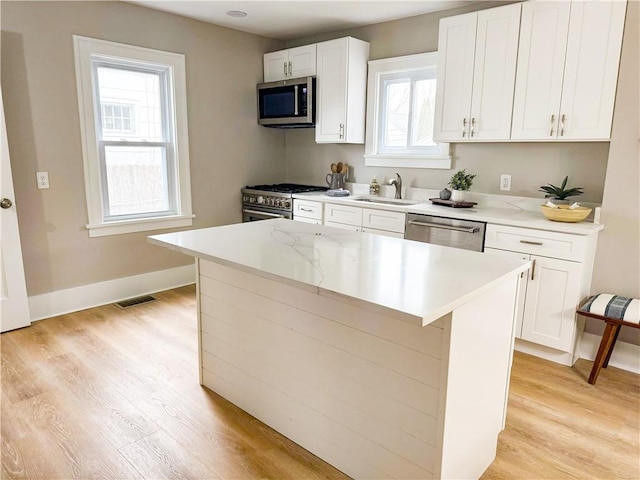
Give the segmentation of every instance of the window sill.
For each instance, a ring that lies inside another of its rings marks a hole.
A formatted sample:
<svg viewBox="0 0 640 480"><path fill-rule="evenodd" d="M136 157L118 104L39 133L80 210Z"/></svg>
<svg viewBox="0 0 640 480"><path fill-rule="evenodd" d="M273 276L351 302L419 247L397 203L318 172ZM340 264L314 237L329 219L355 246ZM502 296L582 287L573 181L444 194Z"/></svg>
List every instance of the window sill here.
<svg viewBox="0 0 640 480"><path fill-rule="evenodd" d="M171 228L183 227L192 225L195 215L179 215L181 216L162 217L112 222L100 224L93 224L86 225L90 237L98 237L138 232L162 229Z"/></svg>
<svg viewBox="0 0 640 480"><path fill-rule="evenodd" d="M365 155L365 166L389 167L396 168L413 168L436 169L451 169L451 156L425 156L393 155Z"/></svg>

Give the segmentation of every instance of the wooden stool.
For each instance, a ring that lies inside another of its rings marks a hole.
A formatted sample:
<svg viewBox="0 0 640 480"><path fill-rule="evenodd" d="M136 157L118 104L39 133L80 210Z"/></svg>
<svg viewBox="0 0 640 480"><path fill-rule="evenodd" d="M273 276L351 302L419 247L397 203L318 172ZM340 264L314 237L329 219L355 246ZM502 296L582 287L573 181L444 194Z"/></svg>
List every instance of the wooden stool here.
<svg viewBox="0 0 640 480"><path fill-rule="evenodd" d="M600 293L589 298L582 307L578 308L577 314L602 320L607 323L602 338L588 381L589 384L595 384L601 368L607 368L621 326L629 326L635 328L640 328L640 300L609 294Z"/></svg>

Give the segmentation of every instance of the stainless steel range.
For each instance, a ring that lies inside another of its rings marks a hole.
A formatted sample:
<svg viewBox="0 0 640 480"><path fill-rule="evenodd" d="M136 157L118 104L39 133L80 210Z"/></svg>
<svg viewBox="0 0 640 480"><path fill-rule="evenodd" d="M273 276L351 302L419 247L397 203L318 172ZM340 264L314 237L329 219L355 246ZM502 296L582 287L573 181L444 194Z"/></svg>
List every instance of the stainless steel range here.
<svg viewBox="0 0 640 480"><path fill-rule="evenodd" d="M293 194L309 192L319 192L326 191L328 187L323 187L283 183L284 184L264 185L248 186L242 189L242 204L243 222L269 219L274 218L283 218L292 219L293 215Z"/></svg>

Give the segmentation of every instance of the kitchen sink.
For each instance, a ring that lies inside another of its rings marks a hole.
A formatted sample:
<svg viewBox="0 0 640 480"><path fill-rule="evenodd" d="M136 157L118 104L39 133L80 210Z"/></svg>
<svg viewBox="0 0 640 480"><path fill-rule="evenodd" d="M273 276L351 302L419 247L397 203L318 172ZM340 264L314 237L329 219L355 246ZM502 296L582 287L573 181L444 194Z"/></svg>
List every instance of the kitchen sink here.
<svg viewBox="0 0 640 480"><path fill-rule="evenodd" d="M356 198L352 199L355 201L379 204L394 205L400 206L409 205L414 205L420 203L419 201L415 200L394 199L388 198L379 198L364 197L360 198Z"/></svg>

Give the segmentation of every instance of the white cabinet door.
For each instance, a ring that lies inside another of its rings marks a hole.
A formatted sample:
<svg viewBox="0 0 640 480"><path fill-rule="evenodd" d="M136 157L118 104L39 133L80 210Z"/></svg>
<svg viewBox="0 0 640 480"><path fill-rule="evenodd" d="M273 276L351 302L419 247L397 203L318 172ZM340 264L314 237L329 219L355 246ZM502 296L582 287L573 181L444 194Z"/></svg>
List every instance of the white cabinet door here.
<svg viewBox="0 0 640 480"><path fill-rule="evenodd" d="M530 272L527 288L521 338L566 352L572 352L576 327L575 320L575 310L579 302L582 264L574 262L543 257L531 256L534 263Z"/></svg>
<svg viewBox="0 0 640 480"><path fill-rule="evenodd" d="M438 141L492 140L506 140L510 138L513 98L515 80L521 5L515 4L442 19L439 32L439 58L434 137Z"/></svg>
<svg viewBox="0 0 640 480"><path fill-rule="evenodd" d="M370 44L350 37L346 37L317 44L317 89L315 138L317 143L364 143L364 130L366 99L367 64Z"/></svg>
<svg viewBox="0 0 640 480"><path fill-rule="evenodd" d="M473 91L471 102L469 140L509 140L511 131L512 113L520 23L521 3L485 10L478 13L473 81Z"/></svg>
<svg viewBox="0 0 640 480"><path fill-rule="evenodd" d="M585 139L609 139L610 136L626 7L626 2L603 1L601 2L572 2L571 9L560 114L559 138L570 140Z"/></svg>
<svg viewBox="0 0 640 480"><path fill-rule="evenodd" d="M328 225L328 222L352 225L359 228L362 226L362 209L363 208L337 204L326 204L324 215L325 224Z"/></svg>
<svg viewBox="0 0 640 480"><path fill-rule="evenodd" d="M516 310L515 338L522 338L522 327L526 294L529 271L520 274L518 284ZM485 248L484 253L491 255L496 255L506 257L516 258L526 260L530 260L530 255L521 253L502 250L489 248Z"/></svg>
<svg viewBox="0 0 640 480"><path fill-rule="evenodd" d="M288 70L288 50L284 50L263 54L264 83L281 80L287 78Z"/></svg>
<svg viewBox="0 0 640 480"><path fill-rule="evenodd" d="M523 2L522 7L522 14L513 113L511 139L556 139L559 120L559 113L571 3L567 1L555 2Z"/></svg>
<svg viewBox="0 0 640 480"><path fill-rule="evenodd" d="M264 54L263 58L264 82L269 82L282 80L290 78L296 78L316 75L316 43L299 47Z"/></svg>
<svg viewBox="0 0 640 480"><path fill-rule="evenodd" d="M312 44L310 45L306 45L289 49L289 55L288 56L291 67L289 73L289 77L296 78L316 75L316 44Z"/></svg>
<svg viewBox="0 0 640 480"><path fill-rule="evenodd" d="M440 19L438 43L438 69L435 114L434 139L442 142L449 141L457 141L466 139L469 134L469 119L472 91L477 17L476 12Z"/></svg>

